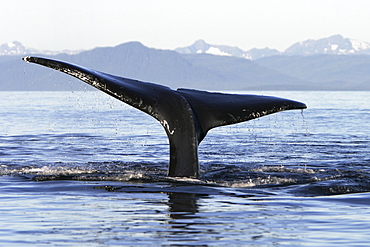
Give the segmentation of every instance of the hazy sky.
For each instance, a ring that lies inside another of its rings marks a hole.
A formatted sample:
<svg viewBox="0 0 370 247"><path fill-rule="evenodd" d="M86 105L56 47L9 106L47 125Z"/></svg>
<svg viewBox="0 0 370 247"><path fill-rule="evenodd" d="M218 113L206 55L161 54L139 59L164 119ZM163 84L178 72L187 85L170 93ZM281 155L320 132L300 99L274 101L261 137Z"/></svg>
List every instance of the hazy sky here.
<svg viewBox="0 0 370 247"><path fill-rule="evenodd" d="M88 49L101 46L111 46L130 41L139 41L150 47L165 49L172 49L192 44L196 39L203 39L210 44L221 44L237 46L245 50L256 47L261 48L268 47L283 50L295 42L310 39L316 39L336 34L341 34L346 37L370 42L370 0L364 0L183 0L134 0L130 1L122 0L63 0L59 1L43 0L0 0L0 44L17 40L28 46L39 49L59 50L66 49Z"/></svg>

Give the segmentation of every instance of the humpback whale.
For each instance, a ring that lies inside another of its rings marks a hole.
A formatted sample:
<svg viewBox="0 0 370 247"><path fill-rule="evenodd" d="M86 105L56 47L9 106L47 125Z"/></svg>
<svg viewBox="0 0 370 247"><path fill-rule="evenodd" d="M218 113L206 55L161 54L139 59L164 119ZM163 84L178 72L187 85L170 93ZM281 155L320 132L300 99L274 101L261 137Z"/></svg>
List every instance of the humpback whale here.
<svg viewBox="0 0 370 247"><path fill-rule="evenodd" d="M276 97L267 96L232 94L219 93L180 88L175 90L162 85L125 78L82 67L71 63L44 58L27 56L21 59L27 62L41 65L73 76L119 100L136 108L154 117L164 128L169 140L170 152L168 176L173 177L190 177L199 178L198 146L212 128L246 121L281 111L296 109L305 109L306 105L300 102Z"/></svg>

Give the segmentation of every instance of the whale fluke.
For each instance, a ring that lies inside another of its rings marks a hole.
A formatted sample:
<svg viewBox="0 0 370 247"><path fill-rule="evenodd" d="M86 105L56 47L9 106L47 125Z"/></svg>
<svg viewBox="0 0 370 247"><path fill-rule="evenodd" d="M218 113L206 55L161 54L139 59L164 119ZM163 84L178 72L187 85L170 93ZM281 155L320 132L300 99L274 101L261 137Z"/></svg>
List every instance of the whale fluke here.
<svg viewBox="0 0 370 247"><path fill-rule="evenodd" d="M159 121L164 128L169 139L170 153L168 176L199 178L198 146L210 129L220 126L228 125L246 121L284 110L305 109L306 105L299 102L281 98L266 96L214 93L189 89L181 89L173 90L168 87L152 83L119 77L65 62L37 57L24 57L23 60L41 65L57 70L75 77L108 94L150 115Z"/></svg>

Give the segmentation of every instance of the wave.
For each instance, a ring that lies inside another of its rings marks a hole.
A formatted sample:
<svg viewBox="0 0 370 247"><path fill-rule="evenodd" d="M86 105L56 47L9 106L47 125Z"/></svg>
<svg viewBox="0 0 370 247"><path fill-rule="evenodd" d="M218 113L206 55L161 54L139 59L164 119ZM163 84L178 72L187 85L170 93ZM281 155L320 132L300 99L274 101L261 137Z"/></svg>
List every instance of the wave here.
<svg viewBox="0 0 370 247"><path fill-rule="evenodd" d="M370 175L368 171L353 168L343 164L334 168L322 168L302 166L291 167L248 164L228 164L210 163L202 164L201 169L201 179L179 178L167 177L167 163L123 162L103 162L69 163L56 162L56 163L22 166L11 164L2 164L0 168L0 176L17 176L34 181L66 180L89 181L104 181L134 183L144 183L155 184L163 182L175 185L184 184L211 187L219 187L228 188L248 193L252 190L257 190L261 193L287 194L299 196L314 196L333 195L364 192L370 192Z"/></svg>

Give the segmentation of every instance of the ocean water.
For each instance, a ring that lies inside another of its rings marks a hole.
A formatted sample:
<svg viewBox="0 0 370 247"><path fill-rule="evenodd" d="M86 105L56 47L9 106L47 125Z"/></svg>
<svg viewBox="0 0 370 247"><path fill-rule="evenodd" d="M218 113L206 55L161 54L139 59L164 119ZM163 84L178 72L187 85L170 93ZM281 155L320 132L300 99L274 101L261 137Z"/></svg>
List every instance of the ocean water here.
<svg viewBox="0 0 370 247"><path fill-rule="evenodd" d="M0 92L0 246L256 246L368 246L370 242L370 92L246 92L288 98L306 103L309 109L282 112L240 124L216 128L209 133L199 148L201 175L200 180L167 178L168 141L164 131L157 121L143 113L97 91L80 92Z"/></svg>

